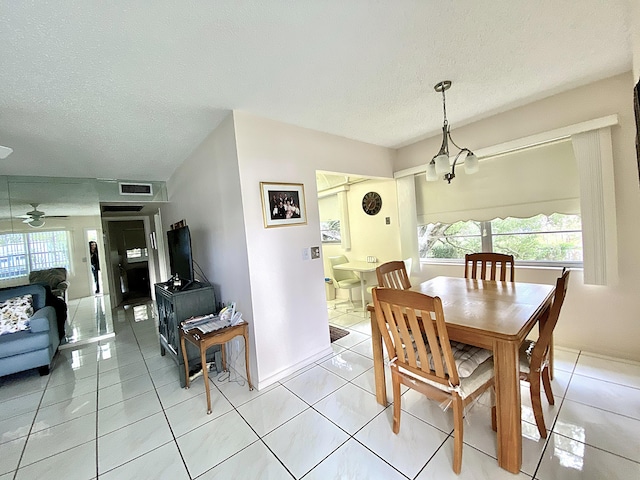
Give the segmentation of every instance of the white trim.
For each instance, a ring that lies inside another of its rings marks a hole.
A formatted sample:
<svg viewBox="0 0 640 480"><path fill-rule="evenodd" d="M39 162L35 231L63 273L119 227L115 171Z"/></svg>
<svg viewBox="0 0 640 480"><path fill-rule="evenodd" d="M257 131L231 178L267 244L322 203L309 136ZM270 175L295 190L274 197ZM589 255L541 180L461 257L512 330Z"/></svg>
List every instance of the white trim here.
<svg viewBox="0 0 640 480"><path fill-rule="evenodd" d="M315 353L291 366L281 370L258 381L258 385L254 385L257 389L259 391L271 385L304 368L313 364L317 361L334 353L330 345L325 347L324 347Z"/></svg>
<svg viewBox="0 0 640 480"><path fill-rule="evenodd" d="M341 185L343 186L333 187L329 189L321 191L318 192L318 199L323 198L334 195L336 195L341 192L344 192L349 191L350 188L349 185Z"/></svg>
<svg viewBox="0 0 640 480"><path fill-rule="evenodd" d="M613 126L619 124L619 119L617 114L612 114L607 116L594 119L567 126L517 139L506 142L474 151L477 157L481 160L487 157L503 154L513 151L549 142L563 138L568 138L574 135ZM407 176L411 176L426 172L426 162L422 165L412 167L394 172L394 178L401 178Z"/></svg>

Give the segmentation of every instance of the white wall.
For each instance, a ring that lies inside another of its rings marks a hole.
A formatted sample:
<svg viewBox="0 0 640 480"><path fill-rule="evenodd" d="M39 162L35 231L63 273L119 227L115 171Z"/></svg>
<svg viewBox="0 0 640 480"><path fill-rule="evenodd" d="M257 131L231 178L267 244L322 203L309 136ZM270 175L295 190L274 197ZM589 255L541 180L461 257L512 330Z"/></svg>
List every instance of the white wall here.
<svg viewBox="0 0 640 480"><path fill-rule="evenodd" d="M631 42L633 57L633 65L634 77L636 84L640 77L640 2L637 0L629 0L630 6L630 22Z"/></svg>
<svg viewBox="0 0 640 480"><path fill-rule="evenodd" d="M253 306L253 329L258 369L256 378L259 387L272 383L292 371L329 351L328 321L324 290L323 260L302 260L302 249L320 245L320 235L315 172L321 170L365 176L392 177L392 150L257 117L237 110L234 115L248 258ZM307 225L264 229L259 186L260 181L301 183L305 186Z"/></svg>
<svg viewBox="0 0 640 480"><path fill-rule="evenodd" d="M252 376L255 380L255 338L245 232L243 207L236 149L233 117L231 113L195 150L174 173L167 183L169 203L161 208L165 237L170 225L184 218L190 229L194 259L200 266L211 283L216 285L217 301L237 301L237 309L250 324ZM236 368L242 373L244 368Z"/></svg>
<svg viewBox="0 0 640 480"><path fill-rule="evenodd" d="M557 344L598 353L640 360L640 352L636 340L640 335L638 316L640 309L640 296L637 289L640 284L640 250L637 246L640 235L640 223L637 219L640 208L640 188L635 146L635 121L632 105L633 75L629 72L532 103L457 129L453 123L453 135L457 143L476 150L516 139L612 114L618 114L620 124L612 128L617 222L618 226L619 284L605 287L583 285L580 271L574 272L555 336ZM395 171L421 165L439 149L441 139L434 137L400 149L397 153ZM558 271L533 271L529 269L517 269L517 279L553 283ZM422 265L422 274L425 278L440 274L462 274L462 267L441 267Z"/></svg>

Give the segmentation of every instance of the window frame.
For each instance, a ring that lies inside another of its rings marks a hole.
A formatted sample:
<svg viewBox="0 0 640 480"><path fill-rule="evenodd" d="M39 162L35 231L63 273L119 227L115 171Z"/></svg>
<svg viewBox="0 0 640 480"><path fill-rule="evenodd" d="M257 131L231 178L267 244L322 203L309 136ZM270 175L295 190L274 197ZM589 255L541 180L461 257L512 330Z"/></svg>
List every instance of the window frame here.
<svg viewBox="0 0 640 480"><path fill-rule="evenodd" d="M25 278L33 271L50 268L63 267L67 269L67 272L72 273L72 261L70 243L70 232L67 230L45 230L47 231L27 232L16 232L2 233L1 235L17 235L21 236L24 249L24 253L17 255L10 255L8 258L12 256L20 256L24 255L26 263L25 268L26 272L24 274L8 276L9 277L0 277L0 281L11 281L16 279ZM63 233L65 237L65 246L66 250L67 264L56 265L55 267L49 266L34 265L32 256L43 252L34 252L32 247L33 240L29 239L31 235L43 234L44 233L54 234L59 233Z"/></svg>
<svg viewBox="0 0 640 480"><path fill-rule="evenodd" d="M518 266L537 267L551 267L556 268L560 267L583 268L584 261L547 261L525 260L516 259L514 263ZM483 252L493 252L493 243L492 220L486 221L479 221L481 233L480 235ZM420 263L436 265L436 264L455 265L464 265L465 261L464 258L446 259L448 258L424 258L420 257ZM561 233L567 231L556 231L552 232L527 232L522 235L530 234ZM506 236L515 234L495 234ZM581 229L579 234L583 235L583 230ZM475 220L466 220L472 222Z"/></svg>

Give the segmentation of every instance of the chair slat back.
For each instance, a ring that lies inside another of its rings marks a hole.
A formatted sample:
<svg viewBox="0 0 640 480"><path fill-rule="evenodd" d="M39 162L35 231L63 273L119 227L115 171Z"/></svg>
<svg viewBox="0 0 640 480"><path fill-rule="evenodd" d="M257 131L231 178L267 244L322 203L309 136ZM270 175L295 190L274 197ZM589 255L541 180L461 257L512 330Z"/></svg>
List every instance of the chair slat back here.
<svg viewBox="0 0 640 480"><path fill-rule="evenodd" d="M406 269L405 261L390 261L376 268L376 273L379 286L387 288L403 290L411 288L411 284Z"/></svg>
<svg viewBox="0 0 640 480"><path fill-rule="evenodd" d="M377 287L372 290L376 319L388 352L396 365L410 372L413 376L420 377L446 385L459 385L459 378L446 327L442 303L439 297L433 297L413 291Z"/></svg>
<svg viewBox="0 0 640 480"><path fill-rule="evenodd" d="M552 335L558 321L559 316L566 294L570 272L568 269L563 269L562 275L557 279L553 302L549 310L548 316L545 320L538 339L531 353L530 367L532 372L541 368L542 363L546 357L549 350Z"/></svg>
<svg viewBox="0 0 640 480"><path fill-rule="evenodd" d="M509 255L496 253L474 253L465 255L465 278L498 281L515 281L515 276L514 259L513 255ZM498 269L500 274L498 279Z"/></svg>

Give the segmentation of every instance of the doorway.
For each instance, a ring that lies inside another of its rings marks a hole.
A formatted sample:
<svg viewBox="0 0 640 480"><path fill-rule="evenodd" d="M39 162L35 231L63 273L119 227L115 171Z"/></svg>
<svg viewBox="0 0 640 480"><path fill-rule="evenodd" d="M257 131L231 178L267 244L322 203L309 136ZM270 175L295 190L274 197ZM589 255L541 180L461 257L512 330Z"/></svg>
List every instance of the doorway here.
<svg viewBox="0 0 640 480"><path fill-rule="evenodd" d="M127 219L108 222L109 254L111 269L111 280L114 287L115 305L120 306L145 300L151 298L151 286L149 262L150 258L150 250L146 240L145 222L140 219Z"/></svg>

